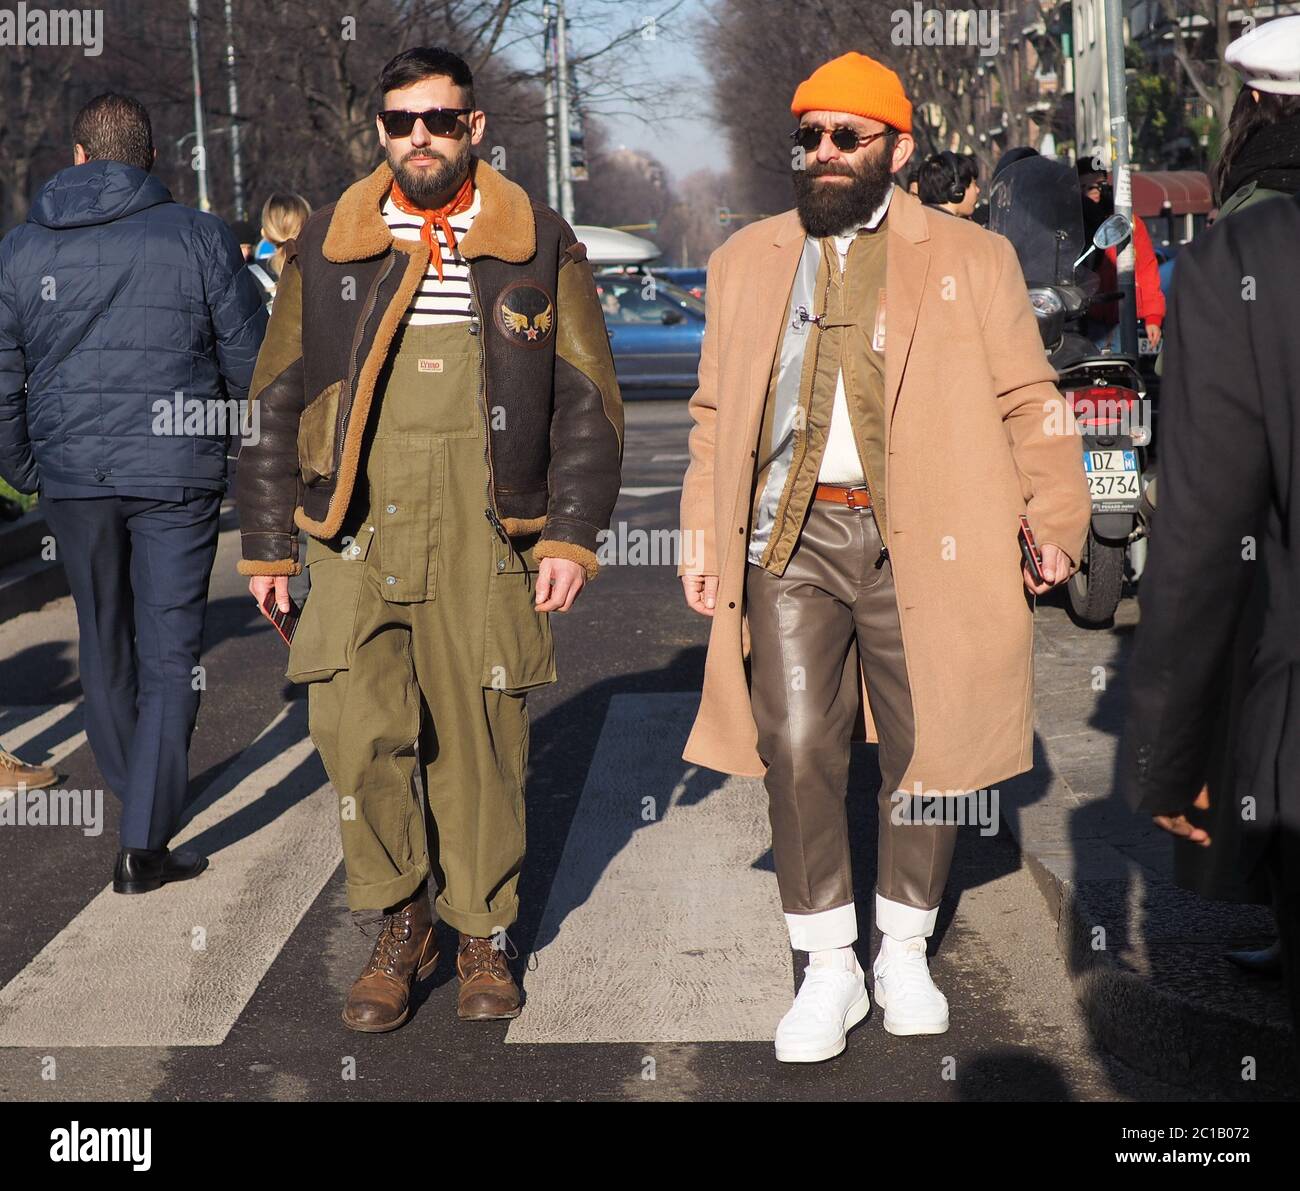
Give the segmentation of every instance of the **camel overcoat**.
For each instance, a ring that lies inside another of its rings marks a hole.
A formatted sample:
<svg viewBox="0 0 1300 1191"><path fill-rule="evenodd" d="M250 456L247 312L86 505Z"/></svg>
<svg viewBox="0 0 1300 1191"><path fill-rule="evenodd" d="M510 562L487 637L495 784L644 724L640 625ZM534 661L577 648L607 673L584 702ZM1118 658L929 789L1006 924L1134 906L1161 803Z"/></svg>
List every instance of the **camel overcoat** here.
<svg viewBox="0 0 1300 1191"><path fill-rule="evenodd" d="M1079 436L1043 348L1016 255L1006 238L924 205L897 187L888 212L885 362L887 532L915 721L914 751L901 788L954 794L983 788L1031 768L1033 736L1032 602L1022 585L1018 517L1026 513L1039 544L1054 543L1078 563L1092 511ZM726 773L763 776L745 662L749 644L743 597L756 454L764 401L805 236L796 212L790 211L742 229L713 254L708 269L706 324L697 390L688 404L693 420L681 505L683 559L678 571L719 575L719 596L711 624L701 703L683 759ZM867 740L877 740L867 701L870 675L863 679L863 728Z"/></svg>

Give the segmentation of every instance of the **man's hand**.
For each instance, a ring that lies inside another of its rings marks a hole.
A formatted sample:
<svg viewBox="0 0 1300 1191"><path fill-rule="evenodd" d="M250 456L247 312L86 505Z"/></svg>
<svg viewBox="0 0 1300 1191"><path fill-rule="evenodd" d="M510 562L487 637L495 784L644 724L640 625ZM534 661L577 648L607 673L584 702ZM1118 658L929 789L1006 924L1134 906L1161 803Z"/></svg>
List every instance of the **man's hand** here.
<svg viewBox="0 0 1300 1191"><path fill-rule="evenodd" d="M274 589L278 610L287 614L289 610L288 576L257 575L250 578L249 590L261 610L268 593Z"/></svg>
<svg viewBox="0 0 1300 1191"><path fill-rule="evenodd" d="M706 616L713 616L716 604L719 581L718 575L685 574L681 577L687 604L693 611Z"/></svg>
<svg viewBox="0 0 1300 1191"><path fill-rule="evenodd" d="M1174 835L1187 839L1191 842L1203 847L1211 846L1211 838L1203 828L1193 826L1184 814L1174 816L1160 815L1153 816L1153 821L1164 830ZM1203 786L1192 806L1200 811L1208 810L1210 805L1208 786Z"/></svg>
<svg viewBox="0 0 1300 1191"><path fill-rule="evenodd" d="M1152 350L1156 350L1160 343L1162 335L1161 325L1154 323L1147 323L1145 327L1148 341Z"/></svg>
<svg viewBox="0 0 1300 1191"><path fill-rule="evenodd" d="M568 559L546 557L541 560L536 584L535 610L539 612L568 612L586 582L586 569L580 564Z"/></svg>
<svg viewBox="0 0 1300 1191"><path fill-rule="evenodd" d="M1036 582L1027 566L1022 563L1022 575L1026 587L1033 595L1041 595L1068 579L1073 565L1069 556L1057 546L1049 543L1040 547L1041 559L1040 568L1047 582L1041 584Z"/></svg>

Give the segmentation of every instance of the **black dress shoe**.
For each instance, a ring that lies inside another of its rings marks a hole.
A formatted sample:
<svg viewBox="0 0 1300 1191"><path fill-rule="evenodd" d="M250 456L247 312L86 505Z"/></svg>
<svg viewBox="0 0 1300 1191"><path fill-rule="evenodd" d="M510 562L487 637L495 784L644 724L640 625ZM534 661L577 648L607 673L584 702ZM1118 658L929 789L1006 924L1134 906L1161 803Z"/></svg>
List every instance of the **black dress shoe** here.
<svg viewBox="0 0 1300 1191"><path fill-rule="evenodd" d="M128 894L145 893L156 890L166 883L191 879L204 871L208 865L208 859L191 850L170 851L166 849L150 850L123 848L119 853L114 872L113 888L115 893Z"/></svg>

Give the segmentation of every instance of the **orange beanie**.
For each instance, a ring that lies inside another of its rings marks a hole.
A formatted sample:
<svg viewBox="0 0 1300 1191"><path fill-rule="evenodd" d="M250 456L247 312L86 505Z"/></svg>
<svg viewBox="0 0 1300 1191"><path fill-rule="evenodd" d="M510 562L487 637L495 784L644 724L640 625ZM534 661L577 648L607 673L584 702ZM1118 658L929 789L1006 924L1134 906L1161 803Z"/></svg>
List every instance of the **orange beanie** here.
<svg viewBox="0 0 1300 1191"><path fill-rule="evenodd" d="M896 73L868 56L857 52L850 52L821 66L797 88L791 107L792 114L799 118L804 112L821 110L841 112L879 120L903 132L911 133L912 106Z"/></svg>

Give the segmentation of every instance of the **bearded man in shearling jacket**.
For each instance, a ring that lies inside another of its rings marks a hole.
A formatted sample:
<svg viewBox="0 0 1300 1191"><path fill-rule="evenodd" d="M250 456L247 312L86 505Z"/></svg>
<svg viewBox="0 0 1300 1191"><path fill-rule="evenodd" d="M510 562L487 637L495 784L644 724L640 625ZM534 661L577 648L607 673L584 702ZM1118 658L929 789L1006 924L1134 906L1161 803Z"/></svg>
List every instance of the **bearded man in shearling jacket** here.
<svg viewBox="0 0 1300 1191"><path fill-rule="evenodd" d="M596 569L597 534L607 528L619 487L623 424L612 358L590 266L568 223L472 154L486 128L466 63L448 50L419 47L394 57L380 77L377 129L387 160L309 220L286 262L252 388L259 434L240 454L238 495L245 573L259 605L271 595L288 611L287 578L307 566L312 586L290 649L287 677L307 684L310 732L338 795L349 906L379 928L371 958L347 995L343 1023L365 1033L393 1030L408 1018L413 984L434 970L439 955L427 883L437 882L437 915L458 931L459 1018L483 1020L517 1017L522 999L505 956L505 933L518 915L517 889L524 852L524 783L528 743L527 690L556 680L549 613L568 611ZM310 534L304 561L298 558L298 528Z"/></svg>

